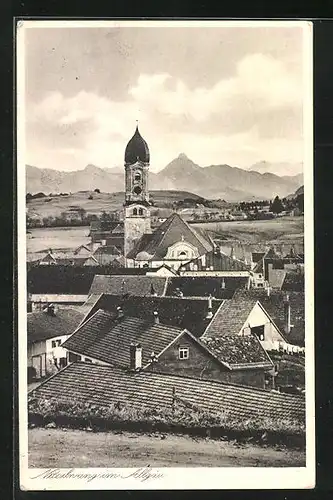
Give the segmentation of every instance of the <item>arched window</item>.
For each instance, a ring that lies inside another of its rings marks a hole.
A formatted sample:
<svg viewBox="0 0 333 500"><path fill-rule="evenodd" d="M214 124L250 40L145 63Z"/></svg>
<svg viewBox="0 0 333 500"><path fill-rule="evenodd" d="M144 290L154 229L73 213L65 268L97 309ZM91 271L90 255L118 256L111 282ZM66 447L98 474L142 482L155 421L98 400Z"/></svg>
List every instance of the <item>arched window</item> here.
<svg viewBox="0 0 333 500"><path fill-rule="evenodd" d="M136 181L140 181L141 179L141 174L140 172L136 172L134 176L134 180Z"/></svg>
<svg viewBox="0 0 333 500"><path fill-rule="evenodd" d="M179 257L187 257L187 252L183 251L182 251L178 253Z"/></svg>
<svg viewBox="0 0 333 500"><path fill-rule="evenodd" d="M137 215L137 208L134 208L133 211L133 215Z"/></svg>
<svg viewBox="0 0 333 500"><path fill-rule="evenodd" d="M134 194L138 195L141 194L142 190L140 186L135 186L135 188L133 190Z"/></svg>
<svg viewBox="0 0 333 500"><path fill-rule="evenodd" d="M143 209L141 208L139 208L138 213L139 215L143 215Z"/></svg>

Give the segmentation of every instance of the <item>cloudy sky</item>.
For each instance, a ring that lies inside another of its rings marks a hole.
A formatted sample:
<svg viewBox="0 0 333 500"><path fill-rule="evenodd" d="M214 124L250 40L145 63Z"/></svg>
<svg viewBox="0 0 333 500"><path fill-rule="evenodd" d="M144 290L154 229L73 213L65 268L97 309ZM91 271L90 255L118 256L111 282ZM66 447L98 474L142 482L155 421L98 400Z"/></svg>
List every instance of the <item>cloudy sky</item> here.
<svg viewBox="0 0 333 500"><path fill-rule="evenodd" d="M151 155L151 169L157 171L182 152L201 166L224 163L245 168L258 161L299 163L303 161L302 120L303 72L302 28L250 27L237 28L231 27L183 27L37 28L29 27L25 32L26 164L69 171L84 168L89 162L101 167L123 166L124 149L134 130L138 119L140 131L149 144Z"/></svg>

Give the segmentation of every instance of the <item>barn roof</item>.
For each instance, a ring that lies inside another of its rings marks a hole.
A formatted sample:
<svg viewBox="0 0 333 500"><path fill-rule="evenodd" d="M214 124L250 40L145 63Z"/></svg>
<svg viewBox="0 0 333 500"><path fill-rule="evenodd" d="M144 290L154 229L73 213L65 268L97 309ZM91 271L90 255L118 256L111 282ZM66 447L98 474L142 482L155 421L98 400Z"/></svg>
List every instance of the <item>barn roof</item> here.
<svg viewBox="0 0 333 500"><path fill-rule="evenodd" d="M189 404L199 409L215 413L227 412L231 416L244 418L255 417L270 417L276 419L294 419L304 423L305 417L305 401L304 397L272 392L247 386L243 386L181 376L151 372L145 372L134 373L118 368L78 362L72 363L29 393L33 397L47 399L55 398L60 401L73 400L106 407L116 403L130 406L135 409L149 408L170 409L175 395L179 404Z"/></svg>
<svg viewBox="0 0 333 500"><path fill-rule="evenodd" d="M216 270L223 271L249 271L251 267L250 265L239 259L231 257L222 252L216 250L206 253L205 258L204 265L201 258L194 259L184 264L180 268L180 270L193 270L193 266L196 266L197 270L208 270L211 268L216 271Z"/></svg>

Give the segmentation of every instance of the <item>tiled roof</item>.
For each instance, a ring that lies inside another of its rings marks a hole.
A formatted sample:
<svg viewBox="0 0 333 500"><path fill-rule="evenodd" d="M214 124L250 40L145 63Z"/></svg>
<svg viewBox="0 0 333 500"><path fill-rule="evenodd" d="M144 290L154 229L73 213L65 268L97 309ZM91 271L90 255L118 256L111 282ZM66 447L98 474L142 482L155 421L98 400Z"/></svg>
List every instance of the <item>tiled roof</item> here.
<svg viewBox="0 0 333 500"><path fill-rule="evenodd" d="M273 364L256 336L250 335L245 336L233 335L224 335L221 337L215 337L203 336L200 340L218 359L227 364L233 369L242 368L245 366L252 367L265 367L269 369L272 368Z"/></svg>
<svg viewBox="0 0 333 500"><path fill-rule="evenodd" d="M144 235L126 257L135 259L138 254L143 251L150 255L152 259L163 259L167 252L168 248L177 242L181 241L183 236L184 240L198 249L199 255L202 255L212 250L212 246L202 235L198 233L183 220L177 213L173 213L169 218L158 227L155 230L152 234Z"/></svg>
<svg viewBox="0 0 333 500"><path fill-rule="evenodd" d="M160 296L164 296L168 278L156 276L148 276L144 275L140 276L136 275L114 275L110 276L106 275L96 275L92 283L89 294L99 294L104 293L116 295L129 293L133 295L144 296L156 294Z"/></svg>
<svg viewBox="0 0 333 500"><path fill-rule="evenodd" d="M95 250L94 255L95 256L104 254L117 256L121 255L121 253L119 249L114 245L109 245L111 246L105 245L101 245Z"/></svg>
<svg viewBox="0 0 333 500"><path fill-rule="evenodd" d="M101 266L95 266L91 267L87 266L82 267L72 266L55 266L39 266L33 267L27 271L27 288L29 293L40 294L88 294L95 275L107 274L108 276L112 275L129 275L136 276L145 274L146 270L141 268L108 268Z"/></svg>
<svg viewBox="0 0 333 500"><path fill-rule="evenodd" d="M243 288L248 284L248 277L197 277L199 276L191 277L183 276L181 277L173 277L169 278L166 295L171 296L176 294L178 289L183 293L184 297L207 297L211 295L216 298L221 299L228 299L232 297L235 291L239 288Z"/></svg>
<svg viewBox="0 0 333 500"><path fill-rule="evenodd" d="M296 291L300 292L304 291L304 273L294 271L290 271L286 273L281 289L284 291Z"/></svg>
<svg viewBox="0 0 333 500"><path fill-rule="evenodd" d="M60 309L56 312L55 317L43 311L33 312L27 314L27 329L28 343L49 339L57 336L70 335L80 323L84 315L77 309L69 308Z"/></svg>
<svg viewBox="0 0 333 500"><path fill-rule="evenodd" d="M245 296L240 296L236 297L236 293L233 298L228 300L225 300L219 308L204 334L204 337L217 337L227 335L238 335L240 331L252 310L258 300Z"/></svg>
<svg viewBox="0 0 333 500"><path fill-rule="evenodd" d="M180 270L194 270L194 265L197 270L209 270L210 268L214 268L211 270L228 271L249 271L251 266L247 264L243 261L238 259L235 259L219 251L210 251L205 256L205 265L203 265L201 258L194 259L186 263L180 267Z"/></svg>
<svg viewBox="0 0 333 500"><path fill-rule="evenodd" d="M213 413L226 412L231 416L247 418L259 416L286 419L294 419L304 423L305 417L305 401L304 397L280 393L275 393L247 386L241 386L206 380L197 379L151 372L132 373L119 368L85 363L73 363L68 366L30 392L30 396L47 399L55 398L60 401L68 399L105 407L117 403L130 406L136 409L149 408L168 409L172 407L173 395L180 399L196 407Z"/></svg>
<svg viewBox="0 0 333 500"><path fill-rule="evenodd" d="M103 294L91 309L87 316L88 318L95 312L100 309L115 313L118 306L122 307L125 316L137 317L151 321L154 315L154 311L158 311L160 322L166 325L173 325L190 331L194 336L200 337L211 320L206 318L208 310L208 299L198 298L187 298L147 296L143 297L126 295L117 295L119 296ZM212 313L215 313L222 301L212 299Z"/></svg>
<svg viewBox="0 0 333 500"><path fill-rule="evenodd" d="M266 290L252 289L247 291L238 290L235 295L240 296L242 295L259 301L287 340L298 345L304 346L305 330L305 296L304 292L297 292L293 291L287 292L280 290L271 290L268 297ZM287 294L289 295L290 309L290 314L291 324L294 325L289 335L284 332L284 300Z"/></svg>
<svg viewBox="0 0 333 500"><path fill-rule="evenodd" d="M164 349L182 333L183 329L173 326L160 324L154 324L152 320L148 321L140 318L130 317L125 317L120 320L116 320L116 315L99 309L95 314L88 319L63 345L67 349L86 356L90 356L95 359L117 366L129 367L130 357L130 347L131 343L139 343L142 347L142 358L143 366L148 363L152 352L157 355Z"/></svg>

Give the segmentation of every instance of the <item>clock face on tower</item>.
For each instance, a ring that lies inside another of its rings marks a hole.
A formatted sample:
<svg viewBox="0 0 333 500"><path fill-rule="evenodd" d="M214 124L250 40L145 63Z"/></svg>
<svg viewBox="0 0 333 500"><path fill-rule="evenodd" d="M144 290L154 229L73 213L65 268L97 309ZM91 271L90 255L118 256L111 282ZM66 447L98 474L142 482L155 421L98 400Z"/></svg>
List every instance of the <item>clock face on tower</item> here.
<svg viewBox="0 0 333 500"><path fill-rule="evenodd" d="M141 187L137 185L137 186L134 187L133 192L136 196L137 195L141 194L142 190L142 188Z"/></svg>

